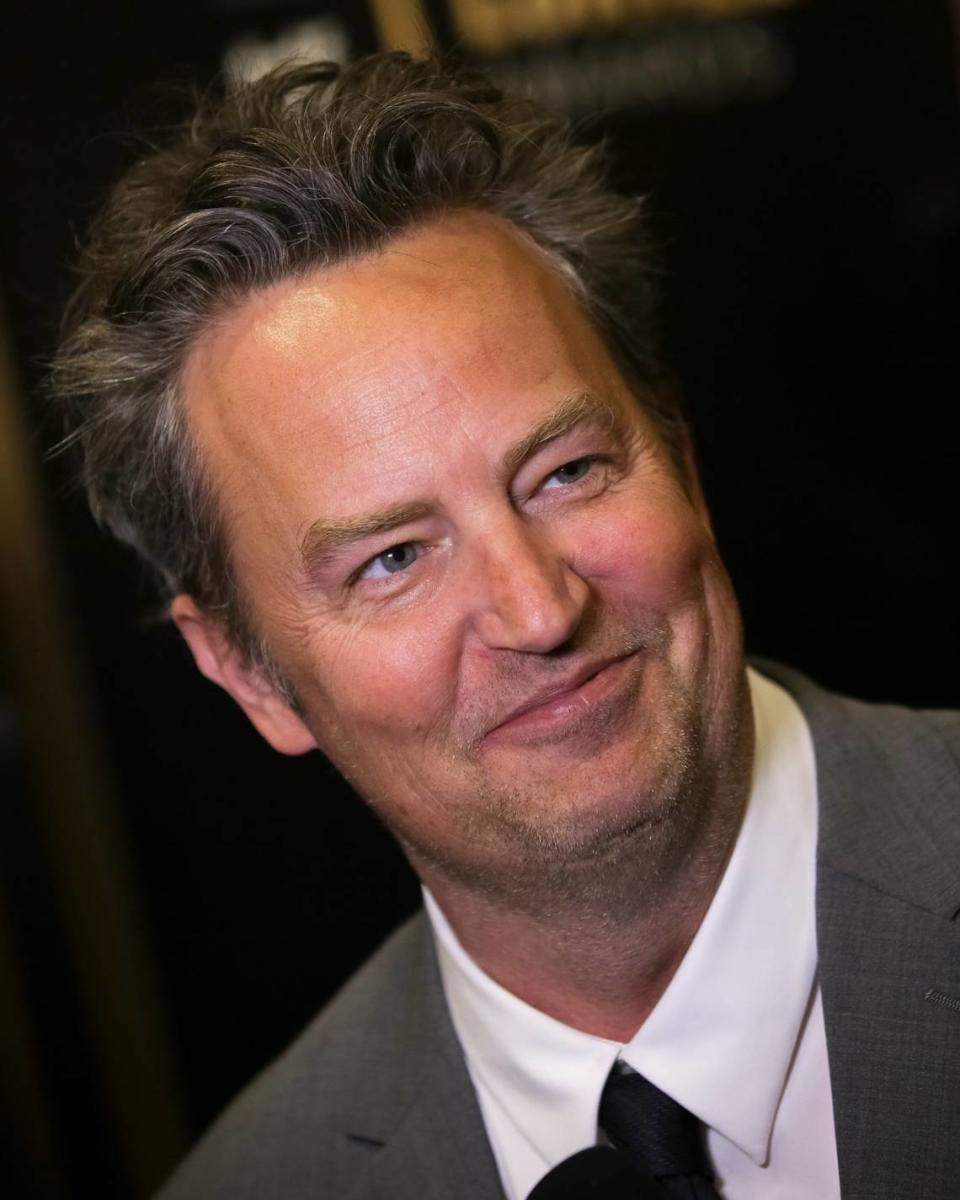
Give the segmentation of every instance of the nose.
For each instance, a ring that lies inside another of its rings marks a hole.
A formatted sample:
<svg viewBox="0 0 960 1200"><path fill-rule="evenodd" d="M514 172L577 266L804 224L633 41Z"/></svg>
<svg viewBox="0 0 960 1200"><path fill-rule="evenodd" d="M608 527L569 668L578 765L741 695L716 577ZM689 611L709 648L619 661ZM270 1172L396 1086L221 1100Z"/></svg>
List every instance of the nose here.
<svg viewBox="0 0 960 1200"><path fill-rule="evenodd" d="M544 654L559 648L571 638L582 621L589 602L590 586L573 568L563 550L541 531L515 517L498 524L497 528L489 531L476 555L471 589L473 628L482 643L489 648Z"/></svg>

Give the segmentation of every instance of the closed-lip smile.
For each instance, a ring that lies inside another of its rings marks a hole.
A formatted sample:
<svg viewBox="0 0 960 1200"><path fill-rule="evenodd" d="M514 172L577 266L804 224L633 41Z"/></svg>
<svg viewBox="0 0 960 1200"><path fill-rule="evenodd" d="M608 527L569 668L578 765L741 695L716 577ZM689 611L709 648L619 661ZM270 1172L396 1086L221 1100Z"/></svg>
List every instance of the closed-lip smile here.
<svg viewBox="0 0 960 1200"><path fill-rule="evenodd" d="M546 732L551 728L562 727L575 720L596 703L606 698L618 685L622 672L619 668L633 660L637 651L599 659L586 664L559 683L554 681L538 690L512 709L486 732L484 740L508 733L534 734L539 730Z"/></svg>

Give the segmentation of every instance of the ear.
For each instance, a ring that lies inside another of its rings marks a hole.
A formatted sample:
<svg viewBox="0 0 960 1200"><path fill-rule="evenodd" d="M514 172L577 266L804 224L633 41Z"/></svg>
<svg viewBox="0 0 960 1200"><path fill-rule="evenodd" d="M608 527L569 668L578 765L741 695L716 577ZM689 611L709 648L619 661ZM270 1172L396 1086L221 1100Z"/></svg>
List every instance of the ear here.
<svg viewBox="0 0 960 1200"><path fill-rule="evenodd" d="M289 755L302 754L316 747L315 739L303 721L291 708L287 701L256 667L250 665L226 636L221 624L198 607L189 595L176 596L171 605L171 615L185 640L200 671L209 679L220 686L237 702L260 733L276 750Z"/></svg>

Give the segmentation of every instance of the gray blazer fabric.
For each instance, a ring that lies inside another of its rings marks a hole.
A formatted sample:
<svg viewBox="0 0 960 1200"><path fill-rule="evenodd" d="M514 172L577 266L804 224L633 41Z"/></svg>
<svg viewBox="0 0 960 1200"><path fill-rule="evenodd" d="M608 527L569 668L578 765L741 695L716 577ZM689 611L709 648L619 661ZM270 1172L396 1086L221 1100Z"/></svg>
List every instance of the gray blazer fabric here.
<svg viewBox="0 0 960 1200"><path fill-rule="evenodd" d="M818 946L842 1190L844 1200L958 1200L960 1186L960 713L919 713L899 708L869 706L831 695L784 668L763 663L760 668L794 693L810 725L816 751L820 810L817 890ZM446 1009L427 922L422 913L397 931L290 1049L236 1100L169 1182L158 1200L296 1200L325 1197L352 1200L500 1200L503 1195L475 1095Z"/></svg>

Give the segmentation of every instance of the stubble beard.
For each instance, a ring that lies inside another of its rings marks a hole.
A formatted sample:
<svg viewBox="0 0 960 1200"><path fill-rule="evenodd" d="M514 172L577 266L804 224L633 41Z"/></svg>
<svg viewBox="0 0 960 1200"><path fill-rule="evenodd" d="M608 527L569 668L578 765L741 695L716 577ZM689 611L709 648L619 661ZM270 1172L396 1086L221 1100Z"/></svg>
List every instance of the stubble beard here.
<svg viewBox="0 0 960 1200"><path fill-rule="evenodd" d="M704 700L698 683L686 688L673 678L660 700L662 718L653 739L637 734L635 778L618 781L613 794L588 797L591 763L582 763L568 783L505 784L481 769L476 774L473 803L463 812L463 834L455 857L396 831L413 866L424 879L439 877L457 890L464 890L489 908L528 917L543 925L620 925L648 913L670 886L678 867L701 836L716 787L714 766L705 742L703 723Z"/></svg>

